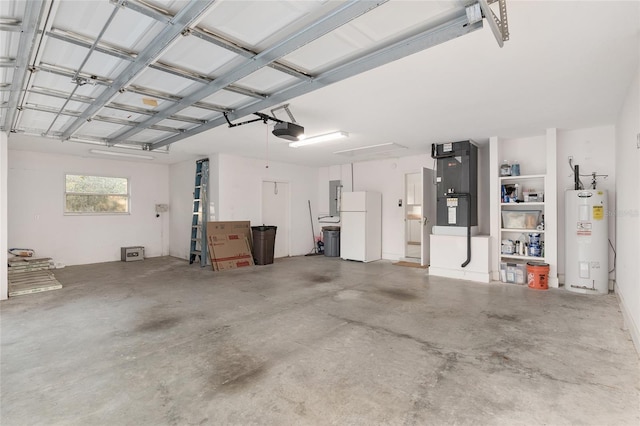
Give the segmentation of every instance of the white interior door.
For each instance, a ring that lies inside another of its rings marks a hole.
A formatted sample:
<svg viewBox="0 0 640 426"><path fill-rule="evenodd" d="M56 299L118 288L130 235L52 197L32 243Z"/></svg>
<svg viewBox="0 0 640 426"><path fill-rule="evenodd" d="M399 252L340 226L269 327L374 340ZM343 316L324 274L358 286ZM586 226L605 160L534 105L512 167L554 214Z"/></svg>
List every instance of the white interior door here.
<svg viewBox="0 0 640 426"><path fill-rule="evenodd" d="M263 181L262 186L262 224L269 226L277 226L274 250L274 258L285 257L290 256L289 243L289 225L290 221L289 190L289 185L287 182Z"/></svg>
<svg viewBox="0 0 640 426"><path fill-rule="evenodd" d="M422 226L421 249L421 266L428 266L430 263L430 236L432 231L432 227L436 224L436 187L434 184L434 171L423 167L422 172Z"/></svg>

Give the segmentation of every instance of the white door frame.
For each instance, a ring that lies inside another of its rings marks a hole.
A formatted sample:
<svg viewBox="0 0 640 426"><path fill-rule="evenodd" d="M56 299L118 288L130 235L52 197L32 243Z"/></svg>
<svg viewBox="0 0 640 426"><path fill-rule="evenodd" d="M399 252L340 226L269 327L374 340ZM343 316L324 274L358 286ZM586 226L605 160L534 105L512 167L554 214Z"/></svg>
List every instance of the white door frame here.
<svg viewBox="0 0 640 426"><path fill-rule="evenodd" d="M407 217L409 205L408 188L408 179L409 175L418 175L419 179L422 179L421 170L415 171L405 171L403 174L403 196L404 200L403 213L404 229L403 252L403 259L412 261L417 262L421 257L421 252L414 256L409 256L409 236L411 224ZM423 194L419 194L420 197ZM412 204L416 205L415 202Z"/></svg>
<svg viewBox="0 0 640 426"><path fill-rule="evenodd" d="M421 205L422 215L421 256L421 266L429 266L430 262L430 236L432 233L432 228L436 223L436 188L433 184L433 179L435 174L434 170L423 166L421 171L422 189L422 201Z"/></svg>

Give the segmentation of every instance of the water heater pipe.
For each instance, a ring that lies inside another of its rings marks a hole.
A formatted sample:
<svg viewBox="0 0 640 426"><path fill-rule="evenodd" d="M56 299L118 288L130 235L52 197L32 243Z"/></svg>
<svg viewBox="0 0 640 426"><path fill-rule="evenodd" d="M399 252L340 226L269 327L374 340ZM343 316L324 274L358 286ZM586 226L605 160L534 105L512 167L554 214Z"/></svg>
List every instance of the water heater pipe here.
<svg viewBox="0 0 640 426"><path fill-rule="evenodd" d="M465 261L461 265L462 268L466 267L470 263L471 259L471 199L471 193L451 193L446 195L450 197L464 197L468 199L467 206L468 211L467 216L468 220L467 221L467 257Z"/></svg>
<svg viewBox="0 0 640 426"><path fill-rule="evenodd" d="M468 210L467 215L467 257L464 263L460 264L462 268L466 267L471 261L471 193L459 193L455 195L462 196L468 198L467 206Z"/></svg>

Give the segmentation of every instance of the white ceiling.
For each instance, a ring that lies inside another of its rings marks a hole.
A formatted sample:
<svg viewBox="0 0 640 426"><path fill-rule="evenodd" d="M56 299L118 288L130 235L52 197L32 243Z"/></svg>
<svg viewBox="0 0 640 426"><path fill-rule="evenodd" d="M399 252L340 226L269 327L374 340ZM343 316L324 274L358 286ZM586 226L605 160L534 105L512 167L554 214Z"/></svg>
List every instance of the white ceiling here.
<svg viewBox="0 0 640 426"><path fill-rule="evenodd" d="M483 142L494 135L510 138L542 134L545 128L569 129L613 124L638 66L640 54L640 1L521 1L507 0L510 38L500 49L486 22L482 29L287 101L296 120L305 127L307 136L341 129L350 133L350 139L291 149L287 142L270 134L273 124L258 122L232 128L222 125L171 144L168 154L138 152L156 157L156 162L169 163L219 152L313 166L345 163L373 158L366 155L349 156L332 154L341 150L393 142L408 148L375 156L398 156L429 152L430 143L467 139ZM465 2L396 1L385 5L282 58L281 62L317 75L401 35L410 34L424 23ZM336 2L307 1L231 2L219 1L198 24L257 52L273 46L282 27L292 32L311 22ZM189 70L209 76L237 66L238 56L195 37L186 37L168 48L160 58L163 64L178 66L187 62ZM132 28L126 39L107 31L103 40L134 51L157 35L158 22L131 12L116 15ZM97 146L12 133L9 148L86 155ZM201 84L148 68L132 84L184 96ZM272 93L296 82L295 78L270 68L264 68L234 83L243 88ZM97 54L87 62L86 71L114 79L123 67L109 55ZM74 63L76 67L83 60L65 44L55 39L58 50L44 61L53 65ZM224 89L205 99L207 103L238 108L248 97ZM81 128L82 134L101 138L120 131L120 125L95 120ZM60 89L70 93L69 79L38 71L38 85L61 85ZM110 2L60 2L56 25L69 30L73 23L64 21L63 9L81 3L101 4L109 14ZM149 117L104 107L98 114L138 121ZM146 129L134 136L137 142L152 142L167 136L160 130ZM220 113L191 107L177 114L207 120ZM125 91L111 101L139 106L143 95ZM102 24L92 22L92 14L86 14L82 35L96 37ZM102 86L80 86L76 94L97 97ZM185 129L193 124L165 119L157 125ZM175 14L185 2L163 2ZM65 109L86 108L82 102L70 102ZM38 113L28 117L26 111L21 118L38 124ZM63 131L69 116L51 130ZM45 102L31 93L33 103ZM283 111L278 111L276 117L287 120ZM233 122L254 118L250 115Z"/></svg>

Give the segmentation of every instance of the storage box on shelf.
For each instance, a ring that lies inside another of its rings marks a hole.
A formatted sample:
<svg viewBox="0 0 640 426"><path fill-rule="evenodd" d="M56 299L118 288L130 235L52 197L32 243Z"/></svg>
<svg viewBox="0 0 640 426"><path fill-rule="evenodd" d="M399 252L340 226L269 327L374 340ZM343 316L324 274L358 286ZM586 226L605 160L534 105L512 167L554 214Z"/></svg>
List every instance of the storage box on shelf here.
<svg viewBox="0 0 640 426"><path fill-rule="evenodd" d="M503 210L502 213L503 228L508 229L536 230L540 222L541 210Z"/></svg>
<svg viewBox="0 0 640 426"><path fill-rule="evenodd" d="M501 280L505 282L523 284L521 277L526 275L526 261L544 261L544 193L545 175L522 175L520 176L504 176L499 179L501 187L501 199L500 205L502 225L500 230L501 250L500 256L501 274Z"/></svg>

